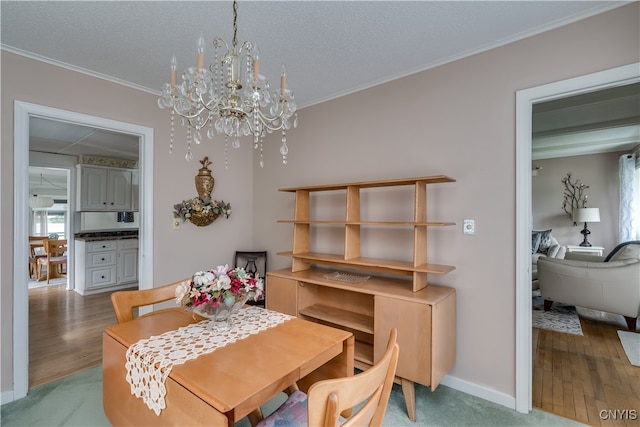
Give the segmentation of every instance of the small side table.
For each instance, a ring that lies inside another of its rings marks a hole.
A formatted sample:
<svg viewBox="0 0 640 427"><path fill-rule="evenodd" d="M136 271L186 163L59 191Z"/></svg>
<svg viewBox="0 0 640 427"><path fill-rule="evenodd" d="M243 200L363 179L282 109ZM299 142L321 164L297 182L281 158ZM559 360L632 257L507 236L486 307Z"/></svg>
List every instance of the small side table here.
<svg viewBox="0 0 640 427"><path fill-rule="evenodd" d="M588 247L576 245L566 245L566 248L567 252L571 252L584 253L600 256L603 256L604 247L596 246L592 246Z"/></svg>

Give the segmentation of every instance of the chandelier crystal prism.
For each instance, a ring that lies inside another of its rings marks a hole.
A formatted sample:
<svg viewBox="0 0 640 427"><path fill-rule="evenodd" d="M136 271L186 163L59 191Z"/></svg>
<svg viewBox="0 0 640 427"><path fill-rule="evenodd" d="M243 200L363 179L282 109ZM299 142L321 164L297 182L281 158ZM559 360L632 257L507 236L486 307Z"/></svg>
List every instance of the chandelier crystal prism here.
<svg viewBox="0 0 640 427"><path fill-rule="evenodd" d="M297 127L297 108L292 90L287 87L286 67L282 65L280 80L280 88L270 92L269 82L260 72L260 53L258 47L250 41L245 41L239 48L237 40L237 0L233 1L233 37L231 49L223 39L217 37L213 40L214 60L207 70L204 66L204 54L205 42L202 34L198 40L197 65L186 69L182 75L182 81L178 85L176 76L177 62L174 54L170 67L170 83L165 83L162 87L162 93L158 100L158 105L160 109L171 108L170 145L169 152L173 154L175 131L175 116L179 115L182 126L186 127L187 137L187 151L184 158L190 162L193 157L191 149L192 143L201 144L204 134L212 140L215 134L224 135L225 141L225 166L228 167L228 144L235 148L240 147L240 137L252 136L255 149L260 149L260 166L264 168L263 141L267 133L282 130L280 152L283 163L287 163L288 148L286 140L286 131L293 127Z"/></svg>

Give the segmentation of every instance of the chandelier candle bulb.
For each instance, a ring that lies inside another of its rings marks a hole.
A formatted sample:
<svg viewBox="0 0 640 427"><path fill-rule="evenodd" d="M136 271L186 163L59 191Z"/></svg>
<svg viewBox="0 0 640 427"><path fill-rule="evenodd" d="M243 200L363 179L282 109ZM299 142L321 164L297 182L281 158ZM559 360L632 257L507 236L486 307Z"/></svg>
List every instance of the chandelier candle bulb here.
<svg viewBox="0 0 640 427"><path fill-rule="evenodd" d="M281 92L282 96L284 96L286 88L286 65L284 62L281 67Z"/></svg>
<svg viewBox="0 0 640 427"><path fill-rule="evenodd" d="M170 65L170 77L171 87L173 90L176 86L177 77L176 79L177 60L175 54L172 57Z"/></svg>
<svg viewBox="0 0 640 427"><path fill-rule="evenodd" d="M255 52L253 56L253 71L254 87L258 88L259 84L259 70L260 66L259 59L259 50L256 46L255 48Z"/></svg>
<svg viewBox="0 0 640 427"><path fill-rule="evenodd" d="M204 67L204 57L205 41L203 35L201 34L198 40L197 59L197 64L198 70L202 70Z"/></svg>
<svg viewBox="0 0 640 427"><path fill-rule="evenodd" d="M228 88L240 89L239 81L240 81L239 75L240 71L239 62L240 59L237 52L234 48L234 52L231 58L230 64L231 70L231 80L228 84Z"/></svg>

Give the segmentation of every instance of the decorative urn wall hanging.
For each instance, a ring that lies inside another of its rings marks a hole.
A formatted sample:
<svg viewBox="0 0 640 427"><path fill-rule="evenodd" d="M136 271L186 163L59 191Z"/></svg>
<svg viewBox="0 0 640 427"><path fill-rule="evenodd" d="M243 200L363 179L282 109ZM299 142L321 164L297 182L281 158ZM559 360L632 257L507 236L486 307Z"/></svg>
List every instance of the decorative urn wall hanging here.
<svg viewBox="0 0 640 427"><path fill-rule="evenodd" d="M197 226L206 226L211 224L223 213L227 219L231 213L231 208L230 204L223 201L216 201L211 198L211 194L213 190L215 181L208 167L211 163L206 156L201 162L202 166L195 177L195 184L198 197L191 199L185 200L178 204L174 205L174 218L181 218L183 222L189 221Z"/></svg>

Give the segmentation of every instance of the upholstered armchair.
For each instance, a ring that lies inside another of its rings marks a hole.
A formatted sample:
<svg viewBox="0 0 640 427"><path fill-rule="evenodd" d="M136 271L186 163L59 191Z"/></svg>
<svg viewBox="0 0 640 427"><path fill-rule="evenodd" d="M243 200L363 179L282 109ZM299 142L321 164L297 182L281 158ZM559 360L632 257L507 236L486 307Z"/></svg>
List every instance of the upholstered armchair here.
<svg viewBox="0 0 640 427"><path fill-rule="evenodd" d="M531 271L532 277L532 290L539 290L537 266L538 259L541 257L548 257L561 259L565 257L566 247L562 245L560 245L556 238L551 235L551 230L547 230L543 231L532 231L532 267Z"/></svg>
<svg viewBox="0 0 640 427"><path fill-rule="evenodd" d="M567 259L559 259L544 257L538 259L538 275L540 291L544 301L545 310L549 310L553 302L558 302L620 315L624 316L630 330L636 330L636 320L640 315L640 241L632 241L618 245L606 258L591 256L567 254Z"/></svg>

